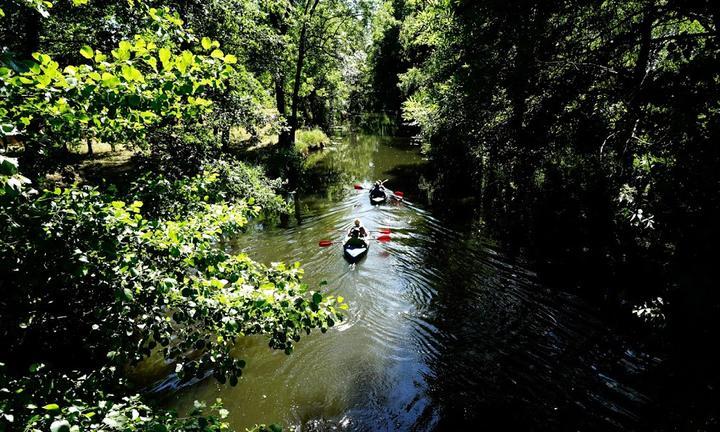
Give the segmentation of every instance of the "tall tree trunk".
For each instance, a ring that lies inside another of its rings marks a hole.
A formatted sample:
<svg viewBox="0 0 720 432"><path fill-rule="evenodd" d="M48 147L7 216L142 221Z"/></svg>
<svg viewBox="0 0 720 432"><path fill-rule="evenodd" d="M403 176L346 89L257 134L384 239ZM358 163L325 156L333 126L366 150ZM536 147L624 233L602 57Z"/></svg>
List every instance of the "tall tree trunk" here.
<svg viewBox="0 0 720 432"><path fill-rule="evenodd" d="M532 169L531 154L534 150L526 126L527 97L529 92L530 64L532 60L535 37L533 33L534 28L532 24L533 6L522 2L518 15L518 23L516 31L516 53L509 76L510 80L507 86L508 95L511 107L510 125L511 129L510 133L514 138L514 156L511 161L513 174L511 178L518 188L513 194L513 199L506 201L514 220L521 224L525 217L525 213L528 208L527 196L530 185L530 173Z"/></svg>
<svg viewBox="0 0 720 432"><path fill-rule="evenodd" d="M221 150L224 152L228 152L230 148L230 126L226 126L222 128L221 137Z"/></svg>
<svg viewBox="0 0 720 432"><path fill-rule="evenodd" d="M632 168L634 156L633 147L633 140L640 122L642 115L643 86L645 81L650 60L653 25L657 12L655 6L650 6L650 9L646 11L639 29L640 36L638 56L637 62L633 71L628 93L632 95L628 102L628 117L625 134L625 139L618 142L624 147L618 149L618 154L622 155L621 169L622 175L628 175L632 172Z"/></svg>
<svg viewBox="0 0 720 432"><path fill-rule="evenodd" d="M304 66L306 51L306 46L307 28L304 22L300 34L300 38L298 50L298 56L296 61L296 65L291 104L291 114L288 123L291 140L290 144L294 144L296 131L298 126L298 117L299 97L302 75L302 70Z"/></svg>
<svg viewBox="0 0 720 432"><path fill-rule="evenodd" d="M291 113L288 122L288 132L289 136L286 143L289 147L295 144L295 133L298 127L298 113L300 98L299 94L301 86L302 76L307 48L307 31L308 21L314 14L320 0L313 0L312 6L308 9L309 3L306 6L303 16L303 21L299 37L298 54L296 62L295 74L293 86L293 90L291 100Z"/></svg>
<svg viewBox="0 0 720 432"><path fill-rule="evenodd" d="M278 73L275 78L275 91L277 110L282 117L287 118L287 112L285 96L285 79L282 73ZM294 137L294 131L292 135L288 127L280 132L279 139L279 145L285 147L291 147L294 143L292 138Z"/></svg>

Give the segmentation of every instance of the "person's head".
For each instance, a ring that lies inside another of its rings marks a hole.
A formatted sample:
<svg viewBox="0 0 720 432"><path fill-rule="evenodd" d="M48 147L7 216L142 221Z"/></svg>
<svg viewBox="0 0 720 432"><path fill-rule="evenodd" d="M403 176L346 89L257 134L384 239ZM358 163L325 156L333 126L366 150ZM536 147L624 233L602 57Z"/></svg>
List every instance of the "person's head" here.
<svg viewBox="0 0 720 432"><path fill-rule="evenodd" d="M354 221L354 225L355 227L359 227L361 223L359 219L355 219Z"/></svg>

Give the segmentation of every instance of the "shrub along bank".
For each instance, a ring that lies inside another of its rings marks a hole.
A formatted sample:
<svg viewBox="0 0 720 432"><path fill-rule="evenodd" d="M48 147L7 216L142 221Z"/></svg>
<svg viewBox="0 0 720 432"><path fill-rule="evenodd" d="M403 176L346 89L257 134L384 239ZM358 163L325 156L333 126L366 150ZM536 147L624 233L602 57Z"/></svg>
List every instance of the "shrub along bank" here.
<svg viewBox="0 0 720 432"><path fill-rule="evenodd" d="M152 209L147 211L142 200L126 201L92 187L68 187L38 192L18 171L16 161L2 156L0 178L0 254L4 260L0 273L4 295L0 307L3 323L0 342L13 357L5 357L0 385L0 429L55 430L225 430L222 419L227 413L219 407L199 407L191 417L181 419L147 405L126 380L122 371L157 351L175 364L175 371L183 381L211 372L222 383L236 384L246 363L230 354L237 337L253 334L267 335L270 347L291 354L295 342L315 328L325 331L341 318L340 311L347 306L302 284L300 264L263 266L244 255L231 255L218 246L225 239L242 231L250 218L257 217L263 209L257 203L270 204L273 211L285 210L266 180L251 168L220 162L193 178L172 182L147 175L129 189L140 198L152 184ZM252 176L256 189L225 188L219 179Z"/></svg>

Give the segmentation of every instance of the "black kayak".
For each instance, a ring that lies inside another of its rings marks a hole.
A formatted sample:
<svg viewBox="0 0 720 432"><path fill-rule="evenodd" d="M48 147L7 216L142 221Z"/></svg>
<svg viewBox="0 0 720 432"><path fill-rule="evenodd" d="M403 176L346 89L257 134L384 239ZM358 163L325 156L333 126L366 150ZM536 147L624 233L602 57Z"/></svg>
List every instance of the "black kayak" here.
<svg viewBox="0 0 720 432"><path fill-rule="evenodd" d="M387 194L384 192L373 194L371 191L370 196L370 200L372 204L381 204L387 201Z"/></svg>
<svg viewBox="0 0 720 432"><path fill-rule="evenodd" d="M343 246L344 257L348 262L352 263L356 263L366 256L369 248L369 244L367 242L363 242L365 246L350 246L347 241Z"/></svg>

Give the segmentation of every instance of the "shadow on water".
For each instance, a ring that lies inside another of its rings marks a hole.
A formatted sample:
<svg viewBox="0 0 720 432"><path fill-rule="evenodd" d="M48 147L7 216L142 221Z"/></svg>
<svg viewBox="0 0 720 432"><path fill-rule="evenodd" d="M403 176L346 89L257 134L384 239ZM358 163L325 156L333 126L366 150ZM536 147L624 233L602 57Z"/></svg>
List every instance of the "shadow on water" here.
<svg viewBox="0 0 720 432"><path fill-rule="evenodd" d="M434 371L428 381L439 428L468 427L479 424L496 425L524 430L633 430L641 427L643 417L649 410L649 399L633 387L634 376L658 365L660 360L636 352L620 338L611 336L614 332L595 317L594 312L577 299L548 289L538 284L534 274L521 267L509 263L489 244L461 238L455 233L436 231L417 246L427 252L417 263L407 263L419 267L424 279L433 281L436 296L421 309L423 325L432 329L432 339L435 345L426 359ZM429 269L445 269L441 274Z"/></svg>
<svg viewBox="0 0 720 432"><path fill-rule="evenodd" d="M258 423L280 423L292 430L447 430L501 426L507 429L538 430L642 430L657 408L645 379L662 365L662 360L644 353L606 324L583 301L541 285L532 271L503 255L493 243L467 223L442 221L415 202L424 162L416 147L386 138L365 136L345 138L315 158L307 170L313 181L298 205L303 211L302 223L281 227L257 227L234 241L233 247L262 262L301 261L306 271L306 282L315 287L327 280L326 293L345 296L351 307L345 321L324 335L314 334L301 341L292 356L270 351L262 338L246 338L238 343L237 352L249 365L237 387L227 387L208 379L177 390L169 398L169 404L183 411L191 408L194 400L212 401L221 397L230 411L229 421L238 431ZM368 229L391 228L393 240L388 243L372 243L367 258L355 267L344 262L340 247L318 248L319 239L339 240L354 217L360 217ZM389 178L389 188L406 192L407 201L372 207L366 192L352 190L352 183L368 183L378 178Z"/></svg>

